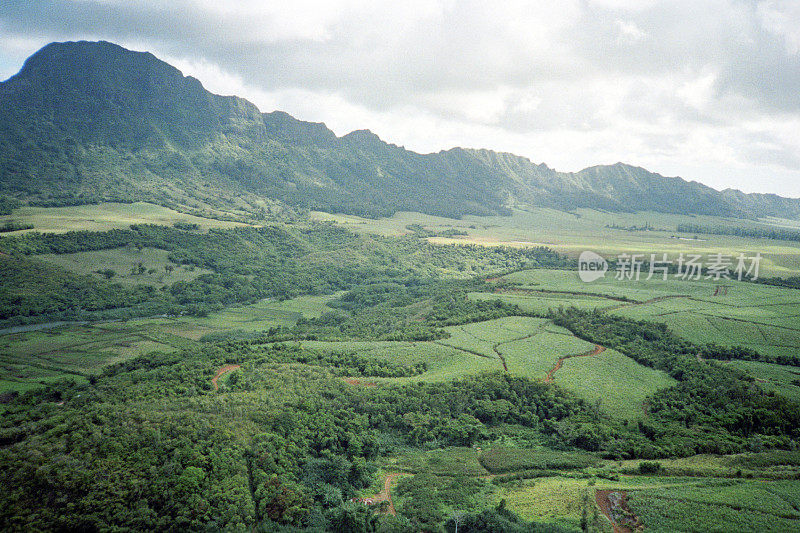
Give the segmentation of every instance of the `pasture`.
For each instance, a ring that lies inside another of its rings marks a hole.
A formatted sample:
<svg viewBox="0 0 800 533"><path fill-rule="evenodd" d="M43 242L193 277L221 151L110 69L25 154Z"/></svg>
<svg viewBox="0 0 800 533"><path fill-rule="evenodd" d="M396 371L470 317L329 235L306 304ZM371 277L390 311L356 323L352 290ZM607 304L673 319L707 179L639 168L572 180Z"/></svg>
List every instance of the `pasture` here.
<svg viewBox="0 0 800 533"><path fill-rule="evenodd" d="M173 264L168 258L169 252L160 249L125 247L112 249L64 254L44 254L36 256L37 259L57 265L78 274L88 274L101 278L105 278L103 271L110 270L114 272L111 281L127 286L144 285L160 287L182 281L188 282L203 274L211 273L211 271L199 267Z"/></svg>
<svg viewBox="0 0 800 533"><path fill-rule="evenodd" d="M33 226L33 230L24 230L8 233L9 236L30 231L49 232L63 232L79 230L98 231L107 231L113 229L126 229L133 224L154 224L170 226L177 222L197 224L201 230L206 231L211 228L228 228L245 225L240 223L206 218L190 215L157 205L143 202L127 203L108 202L91 205L60 207L19 207L10 215L0 216L0 225L10 220Z"/></svg>
<svg viewBox="0 0 800 533"><path fill-rule="evenodd" d="M391 235L409 234L408 225L418 224L431 231L440 232L454 229L465 232L468 236L432 237L429 241L442 244L475 244L487 246L546 246L574 257L584 250L589 249L606 256L614 256L620 253L668 253L676 256L681 252L705 255L713 253L762 253L762 274L772 276L800 275L800 243L722 235L698 235L677 233L676 226L687 223L708 226L741 226L743 221L710 216L677 215L649 212L627 213L612 213L586 209L577 209L572 212L528 206L518 206L509 217L484 217L466 216L462 219L450 219L417 213L401 212L387 218L369 219L346 215L311 212L312 219L333 221L355 231ZM765 219L747 223L757 228L786 227L788 223L781 219ZM610 226L635 227L643 228L648 224L651 229L646 231L618 229Z"/></svg>

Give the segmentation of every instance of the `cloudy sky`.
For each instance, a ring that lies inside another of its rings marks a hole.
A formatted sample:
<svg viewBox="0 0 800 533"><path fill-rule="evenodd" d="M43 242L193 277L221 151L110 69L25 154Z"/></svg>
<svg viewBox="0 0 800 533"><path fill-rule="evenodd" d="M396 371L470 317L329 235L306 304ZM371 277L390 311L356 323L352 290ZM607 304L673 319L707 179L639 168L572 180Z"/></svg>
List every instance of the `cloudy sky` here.
<svg viewBox="0 0 800 533"><path fill-rule="evenodd" d="M83 39L112 41L132 49L149 51L199 79L212 92L245 96L265 111L284 110L301 119L324 122L340 136L354 129L370 128L383 139L423 153L457 146L482 147L516 153L565 171L621 161L712 185L800 197L800 2L793 0L620 0L494 1L406 0L398 3L375 0L250 0L222 2L218 0L5 0L0 6L0 80L17 73L25 58L48 42Z"/></svg>

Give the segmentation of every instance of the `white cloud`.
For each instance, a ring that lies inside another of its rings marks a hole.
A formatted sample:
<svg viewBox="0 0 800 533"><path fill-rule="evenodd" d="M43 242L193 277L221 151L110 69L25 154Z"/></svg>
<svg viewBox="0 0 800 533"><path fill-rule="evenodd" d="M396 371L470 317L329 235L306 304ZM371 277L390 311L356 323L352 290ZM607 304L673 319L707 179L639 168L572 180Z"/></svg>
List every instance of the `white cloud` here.
<svg viewBox="0 0 800 533"><path fill-rule="evenodd" d="M629 43L633 44L647 37L647 33L641 30L634 22L617 19L616 23L619 29L621 42Z"/></svg>

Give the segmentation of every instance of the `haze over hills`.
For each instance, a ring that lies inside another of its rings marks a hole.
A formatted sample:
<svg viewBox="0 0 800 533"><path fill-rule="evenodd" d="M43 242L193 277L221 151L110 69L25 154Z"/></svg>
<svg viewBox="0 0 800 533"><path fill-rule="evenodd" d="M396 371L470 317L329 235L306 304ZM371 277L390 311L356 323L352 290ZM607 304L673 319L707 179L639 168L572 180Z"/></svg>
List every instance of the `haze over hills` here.
<svg viewBox="0 0 800 533"><path fill-rule="evenodd" d="M458 148L431 154L419 154L385 142L366 129L338 137L323 124L300 121L283 112L262 113L251 103L238 97L213 95L201 83L148 53L132 52L109 42L70 42L49 44L28 59L19 73L0 85L0 194L44 206L107 200L143 200L180 208L196 208L203 204L229 208L256 207L266 198L306 208L379 217L403 210L447 216L506 214L513 205L527 204L568 209L584 207L616 211L649 210L672 213L749 217L800 215L800 200L770 195L715 190L699 183L666 177L629 165L594 166L575 173L563 173L513 154Z"/></svg>

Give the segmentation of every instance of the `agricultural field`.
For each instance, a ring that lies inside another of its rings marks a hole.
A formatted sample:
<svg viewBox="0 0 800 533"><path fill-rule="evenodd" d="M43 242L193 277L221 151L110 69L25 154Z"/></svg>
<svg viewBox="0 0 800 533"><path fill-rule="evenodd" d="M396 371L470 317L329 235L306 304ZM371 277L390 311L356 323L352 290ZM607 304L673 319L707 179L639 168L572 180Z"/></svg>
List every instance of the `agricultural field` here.
<svg viewBox="0 0 800 533"><path fill-rule="evenodd" d="M322 341L301 341L301 347L333 352L351 352L366 357L408 365L423 362L427 363L427 371L417 376L394 378L368 378L372 382L410 383L422 381L431 382L441 382L485 371L494 371L502 369L501 362L496 358L483 357L436 342L369 341L350 341L344 342Z"/></svg>
<svg viewBox="0 0 800 533"><path fill-rule="evenodd" d="M555 326L550 323L531 336L502 343L497 346L497 350L503 357L510 372L533 379L544 379L548 372L555 367L561 357L591 352L594 345L573 336L567 331Z"/></svg>
<svg viewBox="0 0 800 533"><path fill-rule="evenodd" d="M507 508L517 513L524 519L555 524L573 530L579 530L582 517L586 513L587 521L597 527L610 529L608 522L600 513L595 502L595 488L589 485L590 480L565 477L545 477L526 480L516 483L510 483L502 487L497 497L506 500Z"/></svg>
<svg viewBox="0 0 800 533"><path fill-rule="evenodd" d="M751 346L768 356L793 355L800 351L800 291L731 281L725 294L715 295L716 284L710 281L654 280L636 282L613 280L613 275L589 284L580 281L574 271L548 269L523 270L463 284L458 304L469 310L476 302L497 300L520 306L521 315L443 327L448 336L436 340L377 341L361 331L353 334L331 325L330 329L316 329L305 321L328 316L347 316L348 310L327 305L347 292L230 306L205 316L162 316L43 329L23 329L0 336L0 393L22 392L67 378L93 384L105 367L147 353L157 362L161 352L199 353L199 358L185 363L196 386L172 385L177 399L169 408L227 416L248 429L258 424L273 424L273 418L250 417L240 405L258 405L252 412L287 405L280 423L292 427L297 419L315 411L310 396L320 405L331 405L330 413L344 405L382 400L384 394L409 394L395 403L412 409L409 413L379 423L396 425L373 432L382 454L357 495L377 494L389 476L433 476L434 491L446 502L454 483L475 488L475 497L462 507L475 512L503 505L523 518L576 530L587 524L595 531L611 531L611 525L598 502L597 490L627 491L630 507L649 531L723 529L722 524L756 524L761 529L788 529L799 521L796 478L800 461L787 450L660 459L659 474L641 474L642 459L603 459L606 448L579 448L562 438L560 421L537 421L529 426L502 419L502 411L518 410L522 395L497 400L503 387L484 393L487 382L477 381L479 402L497 401L498 422L485 422L478 403L455 415L417 411L422 394L433 398L428 405L442 407L450 413L465 406L440 405L436 388L470 376L469 383L503 371L537 383L527 390L543 390L583 411L570 423L579 426L586 419L602 428L614 427L616 439L659 416L648 412L648 397L678 383L664 372L646 367L617 351L581 339L546 316L551 308L601 309L603 313L664 323L674 332L695 343ZM434 242L468 242L519 247L551 243L563 237L561 251L579 250L583 239L615 234L617 240L603 246L647 247L673 221L669 216L645 214L629 223L648 223L657 229L640 233L600 227L574 234L587 221L611 223L611 215L588 212L558 214L545 210L515 213L511 227L501 228L488 220L467 217L462 221L400 213L391 219L365 220L340 215L322 215L356 229L390 235L409 232L405 226L418 224L441 233L449 230L467 231L468 237L431 237ZM79 274L101 275L96 270L115 270L114 280L128 287L149 285L160 289L177 281L190 281L206 271L175 266L171 273L164 268L170 264L166 251L143 247L38 257ZM715 364L740 369L755 378L760 388L800 401L800 368L734 360ZM240 346L225 339L248 339L277 327L307 327L294 340L258 345L253 353L266 358L254 363ZM415 300L398 299L398 315L414 325L424 325L428 312L447 300L433 293ZM405 367L416 367L403 377L374 377L365 370L339 363L334 354L351 354L362 363L366 359ZM709 235L709 240L665 239L664 243L709 250L746 240ZM436 433L432 440L408 441L410 432L400 421L425 421ZM353 419L359 424L370 423L394 407L395 402L376 404ZM766 242L774 254L767 263L775 271L791 266L791 254L780 255L775 241ZM482 424L478 442L446 440L460 434L461 424ZM398 491L394 503L401 513L413 507L414 490ZM550 243L538 243L533 222L554 233ZM373 315L379 323L396 310L389 305L377 304ZM764 449L763 443L742 438L742 451ZM205 359L206 347L226 353L212 362ZM156 379L173 379L181 373L153 372ZM207 380L226 369L212 390ZM457 509L447 502L439 509L446 514ZM146 271L132 275L131 268L141 263ZM551 434L539 433L542 427L556 427ZM637 455L605 455L605 457L642 457ZM293 360L293 352L310 358ZM701 522L692 522L692 516L703 515Z"/></svg>
<svg viewBox="0 0 800 533"><path fill-rule="evenodd" d="M575 393L616 418L632 421L646 417L646 398L661 389L674 386L677 382L666 373L645 367L614 350L606 350L602 353L591 357L575 357L564 361L563 367L555 375L555 383Z"/></svg>
<svg viewBox="0 0 800 533"><path fill-rule="evenodd" d="M167 335L160 335L147 327L128 327L123 330L112 328L107 329L102 325L88 326L72 326L0 336L0 359L2 366L0 377L0 392L28 390L32 387L64 378L83 379L102 370L106 366L154 351L170 352L181 345L181 341L170 343Z"/></svg>
<svg viewBox="0 0 800 533"><path fill-rule="evenodd" d="M543 448L533 448L527 449L498 446L493 446L480 454L479 460L481 465L489 472L493 474L500 474L531 470L578 470L596 465L602 461L595 455L589 453L556 451Z"/></svg>
<svg viewBox="0 0 800 533"><path fill-rule="evenodd" d="M466 232L468 236L430 237L429 241L442 244L476 244L488 246L545 246L574 257L587 248L608 257L623 253L666 253L677 256L680 252L702 254L723 253L732 254L761 252L763 259L761 265L763 276L783 276L800 274L800 243L722 235L705 235L683 234L676 231L678 225L688 223L706 226L740 225L741 221L709 216L689 215L676 215L649 212L627 213L611 213L588 209L580 209L570 212L538 207L518 206L510 217L484 217L466 216L461 219L450 219L417 213L400 212L389 218L369 219L348 215L313 212L312 217L318 220L332 220L354 231L391 235L410 234L409 225L419 225L435 233L451 230ZM757 228L788 227L792 222L774 218L750 223ZM650 226L649 231L614 229L614 225L629 228Z"/></svg>
<svg viewBox="0 0 800 533"><path fill-rule="evenodd" d="M231 307L205 317L149 318L81 325L67 325L46 329L23 331L0 336L0 393L10 391L22 391L64 378L81 380L98 373L106 366L155 351L169 352L192 345L206 335L223 332L242 331L262 331L271 327L295 324L299 318L313 318L328 310L324 304L338 294L323 296L305 296L285 301L264 301L249 306Z"/></svg>
<svg viewBox="0 0 800 533"><path fill-rule="evenodd" d="M800 502L800 481L709 480L700 483L629 491L629 505L646 526L646 531L792 531L797 529L800 513L797 506Z"/></svg>
<svg viewBox="0 0 800 533"><path fill-rule="evenodd" d="M671 330L690 341L698 343L715 343L727 346L739 345L754 349L767 356L795 355L800 349L800 292L793 289L743 282L728 282L728 292L723 295L714 295L717 284L711 280L656 279L633 281L618 281L610 274L597 282L583 283L572 271L540 269L515 272L501 279L516 284L499 292L473 293L469 297L476 299L500 299L535 313L546 313L547 309L572 306L570 302L574 297L575 307L586 309L594 308L634 319L665 323Z"/></svg>
<svg viewBox="0 0 800 533"><path fill-rule="evenodd" d="M658 390L674 385L675 381L662 372L647 368L620 353L609 350L592 356L576 357L594 352L594 345L575 337L568 331L553 324L550 320L530 317L508 317L499 319L444 328L451 336L447 338L430 342L365 341L361 342L301 341L303 347L335 352L352 352L365 356L403 364L428 363L428 370L419 376L400 378L370 378L370 382L404 383L422 381L436 382L450 380L484 371L506 370L513 375L523 376L533 380L546 380L548 375L563 357L563 365L551 374L554 382L619 419L635 420L645 416L644 399Z"/></svg>
<svg viewBox="0 0 800 533"><path fill-rule="evenodd" d="M226 308L218 312L211 313L206 317L181 318L180 322L190 324L199 328L204 328L210 331L224 331L239 330L247 332L262 331L274 327L294 325L301 318L315 318L332 309L325 304L338 297L343 293L335 293L330 295L318 296L302 296L285 301L265 300L256 304Z"/></svg>
<svg viewBox="0 0 800 533"><path fill-rule="evenodd" d="M12 214L0 216L0 225L12 221L22 225L32 225L33 229L11 232L5 235L12 235L32 231L61 233L68 231L84 230L93 231L107 231L113 229L126 229L133 224L155 224L171 226L177 222L196 224L202 230L213 228L228 228L245 225L244 224L195 216L179 212L168 208L145 202L121 203L108 202L91 205L60 207L21 207L14 210Z"/></svg>
<svg viewBox="0 0 800 533"><path fill-rule="evenodd" d="M753 361L732 361L725 364L739 369L754 377L762 388L768 391L773 391L795 401L800 402L800 367L777 365L768 363Z"/></svg>
<svg viewBox="0 0 800 533"><path fill-rule="evenodd" d="M417 451L401 454L390 464L392 468L412 473L427 472L437 475L450 476L457 476L461 475L477 477L490 474L482 465L479 452L473 448L455 447L449 447L444 449L425 451Z"/></svg>

